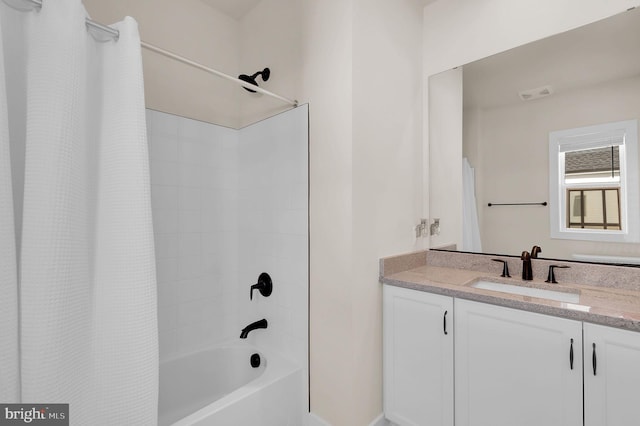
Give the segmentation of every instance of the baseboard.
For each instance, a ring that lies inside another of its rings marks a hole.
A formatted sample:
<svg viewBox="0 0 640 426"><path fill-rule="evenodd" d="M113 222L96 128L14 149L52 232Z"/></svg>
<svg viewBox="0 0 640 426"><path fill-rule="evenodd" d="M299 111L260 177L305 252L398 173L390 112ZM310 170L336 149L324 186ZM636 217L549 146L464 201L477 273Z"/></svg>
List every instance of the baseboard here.
<svg viewBox="0 0 640 426"><path fill-rule="evenodd" d="M332 425L317 415L313 413L309 413L307 424L307 426L330 426ZM384 416L384 414L381 414L368 425L370 426L393 426L393 424L387 420Z"/></svg>

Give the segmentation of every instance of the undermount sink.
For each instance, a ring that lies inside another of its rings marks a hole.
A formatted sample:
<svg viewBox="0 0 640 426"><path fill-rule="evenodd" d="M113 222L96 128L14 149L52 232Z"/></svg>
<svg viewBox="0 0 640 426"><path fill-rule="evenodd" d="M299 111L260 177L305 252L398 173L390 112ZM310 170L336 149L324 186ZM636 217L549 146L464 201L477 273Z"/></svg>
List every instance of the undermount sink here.
<svg viewBox="0 0 640 426"><path fill-rule="evenodd" d="M552 300L569 303L579 303L579 294L536 288L513 285L481 280L470 285L474 288L482 289L532 297Z"/></svg>

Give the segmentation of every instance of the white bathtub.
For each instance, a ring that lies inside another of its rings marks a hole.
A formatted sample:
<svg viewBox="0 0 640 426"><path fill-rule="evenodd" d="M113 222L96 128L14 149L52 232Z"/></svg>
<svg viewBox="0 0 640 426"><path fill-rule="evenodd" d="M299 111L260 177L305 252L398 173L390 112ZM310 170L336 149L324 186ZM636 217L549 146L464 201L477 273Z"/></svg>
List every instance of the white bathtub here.
<svg viewBox="0 0 640 426"><path fill-rule="evenodd" d="M213 426L244 426L248 425L263 426L297 426L302 424L304 394L301 368L273 353L267 353L249 345L239 343L209 349L180 358L160 363L159 422L160 426L208 425ZM250 364L250 356L257 352L262 360L259 368L253 368Z"/></svg>

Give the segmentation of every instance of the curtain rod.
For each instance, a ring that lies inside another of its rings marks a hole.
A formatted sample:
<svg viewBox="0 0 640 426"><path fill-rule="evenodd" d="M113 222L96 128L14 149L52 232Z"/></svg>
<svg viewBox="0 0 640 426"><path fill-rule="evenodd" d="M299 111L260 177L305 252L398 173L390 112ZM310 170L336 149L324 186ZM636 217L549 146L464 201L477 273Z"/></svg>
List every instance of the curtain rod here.
<svg viewBox="0 0 640 426"><path fill-rule="evenodd" d="M141 46L146 49L196 68L236 83L244 87L263 94L276 98L295 107L298 107L298 101L289 99L269 91L262 88L226 74L222 72L206 66L176 54L143 41L141 41Z"/></svg>
<svg viewBox="0 0 640 426"><path fill-rule="evenodd" d="M191 66L201 70L225 79L262 94L278 99L295 107L298 107L298 101L289 99L239 79L176 54L141 40L141 47ZM119 30L86 18L86 23L87 27L93 28L106 33L116 41L119 39ZM43 0L22 0L39 8L42 7Z"/></svg>

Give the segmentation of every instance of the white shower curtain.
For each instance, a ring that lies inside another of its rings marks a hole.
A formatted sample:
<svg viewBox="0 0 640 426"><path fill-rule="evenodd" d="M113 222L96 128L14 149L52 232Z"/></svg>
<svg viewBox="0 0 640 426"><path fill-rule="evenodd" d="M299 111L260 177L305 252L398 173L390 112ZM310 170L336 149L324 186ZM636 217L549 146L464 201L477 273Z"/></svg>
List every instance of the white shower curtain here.
<svg viewBox="0 0 640 426"><path fill-rule="evenodd" d="M18 328L17 267L15 239L15 233L9 139L7 96L5 77L4 55L0 48L0 324L1 329L0 338L0 402L12 403L20 401L19 370ZM3 35L0 31L0 47L3 45Z"/></svg>
<svg viewBox="0 0 640 426"><path fill-rule="evenodd" d="M85 27L86 12L79 0L44 0L40 12L18 12L0 3L3 65L0 87L0 301L2 328L0 356L1 402L50 403L69 403L71 425L156 425L157 419L158 365L155 269L140 44L136 21L128 18L114 26L120 31L119 41L97 42Z"/></svg>
<svg viewBox="0 0 640 426"><path fill-rule="evenodd" d="M475 171L468 162L467 158L463 158L463 239L462 250L472 252L482 252L476 200L475 193Z"/></svg>

